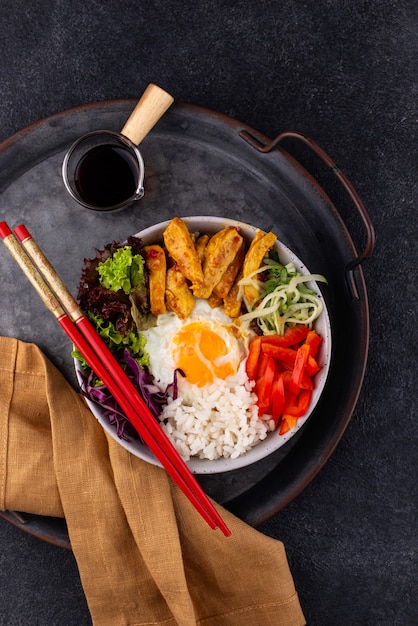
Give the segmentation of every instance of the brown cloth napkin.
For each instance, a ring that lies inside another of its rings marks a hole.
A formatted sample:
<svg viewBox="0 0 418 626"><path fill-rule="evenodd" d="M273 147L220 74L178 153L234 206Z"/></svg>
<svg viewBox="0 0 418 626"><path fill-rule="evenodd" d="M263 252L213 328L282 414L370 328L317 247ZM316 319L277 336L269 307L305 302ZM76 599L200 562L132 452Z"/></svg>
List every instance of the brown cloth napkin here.
<svg viewBox="0 0 418 626"><path fill-rule="evenodd" d="M77 562L93 623L100 626L138 625L185 626L302 626L305 622L288 565L283 544L258 532L222 508L218 508L232 532L231 538L210 528L164 471L133 456L106 435L81 398L35 345L0 336L0 508L50 516L65 516L73 551Z"/></svg>

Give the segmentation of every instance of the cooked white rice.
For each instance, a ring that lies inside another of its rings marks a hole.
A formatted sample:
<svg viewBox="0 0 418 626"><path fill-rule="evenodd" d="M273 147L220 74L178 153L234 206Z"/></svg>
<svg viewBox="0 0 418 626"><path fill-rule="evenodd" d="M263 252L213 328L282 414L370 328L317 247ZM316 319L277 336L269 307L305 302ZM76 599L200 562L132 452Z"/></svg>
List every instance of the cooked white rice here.
<svg viewBox="0 0 418 626"><path fill-rule="evenodd" d="M269 431L274 429L274 424L270 419L259 419L255 395L251 390L251 385L244 374L239 382L219 380L202 390L179 379L180 396L175 400L170 399L159 418L162 422L162 427L174 444L179 454L187 461L191 456L202 459L237 458L266 438Z"/></svg>

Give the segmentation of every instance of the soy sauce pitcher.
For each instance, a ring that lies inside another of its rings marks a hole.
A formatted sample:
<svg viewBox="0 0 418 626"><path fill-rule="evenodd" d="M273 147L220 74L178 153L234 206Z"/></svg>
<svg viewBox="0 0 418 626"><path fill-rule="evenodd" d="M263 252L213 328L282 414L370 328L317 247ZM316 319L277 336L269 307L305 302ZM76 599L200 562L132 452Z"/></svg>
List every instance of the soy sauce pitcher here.
<svg viewBox="0 0 418 626"><path fill-rule="evenodd" d="M71 145L64 158L62 168L62 175L66 188L74 200L86 208L97 211L111 211L126 207L144 195L144 163L138 146L174 101L173 97L155 84L150 83L120 132L105 130L94 131L82 136Z"/></svg>

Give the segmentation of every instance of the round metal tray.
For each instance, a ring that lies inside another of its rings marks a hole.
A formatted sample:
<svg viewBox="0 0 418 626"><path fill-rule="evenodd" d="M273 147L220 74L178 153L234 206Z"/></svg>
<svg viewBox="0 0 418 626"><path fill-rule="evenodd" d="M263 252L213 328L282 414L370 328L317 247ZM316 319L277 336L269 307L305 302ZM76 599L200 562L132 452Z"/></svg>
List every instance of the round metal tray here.
<svg viewBox="0 0 418 626"><path fill-rule="evenodd" d="M72 200L65 190L60 171L65 151L76 138L89 131L99 129L120 130L135 105L135 100L116 100L82 106L46 118L14 135L0 145L0 217L12 226L25 223L72 292L76 294L83 258L94 256L94 250L115 239L122 241L129 235L174 216L201 215L227 216L273 232L314 272L325 274L329 282L324 292L331 320L333 348L329 377L322 397L311 419L285 446L264 460L240 470L198 478L208 494L249 524L257 526L282 508L300 493L325 464L343 434L355 407L363 380L367 357L369 334L367 294L361 263L373 250L374 240L373 228L365 210L353 187L324 151L311 140L297 133L284 133L272 141L245 125L221 114L189 104L175 103L140 145L145 164L145 197L123 212L99 213L83 209ZM77 388L68 339L52 318L47 318L43 306L20 272L1 250L3 272L7 272L0 304L0 333L36 343ZM366 234L365 249L359 255L340 214L319 185L280 144L290 138L309 146L337 175L352 201ZM64 520L4 511L1 516L24 530L50 542L70 547Z"/></svg>

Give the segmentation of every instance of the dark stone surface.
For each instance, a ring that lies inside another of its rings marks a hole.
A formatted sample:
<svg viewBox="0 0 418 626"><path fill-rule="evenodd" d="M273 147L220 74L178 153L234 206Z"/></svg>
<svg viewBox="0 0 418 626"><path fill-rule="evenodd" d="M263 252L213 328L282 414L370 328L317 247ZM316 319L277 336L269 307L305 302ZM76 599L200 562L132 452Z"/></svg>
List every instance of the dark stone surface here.
<svg viewBox="0 0 418 626"><path fill-rule="evenodd" d="M354 184L370 214L377 233L376 249L364 267L369 296L371 331L368 370L354 415L334 454L316 478L293 502L260 527L263 532L284 541L308 623L313 626L391 625L412 626L418 623L416 576L418 566L416 382L417 306L416 236L418 83L418 5L413 0L335 1L319 0L315 3L267 0L180 2L110 0L106 3L54 0L3 0L0 10L2 36L0 40L0 141L43 117L80 104L115 98L137 98L149 82L157 82L181 100L216 110L249 124L271 138L283 130L297 129L315 138L333 157ZM0 626L49 625L82 626L90 621L72 552L42 542L0 519ZM339 188L331 189L361 249L364 237ZM306 156L314 174L317 165Z"/></svg>

